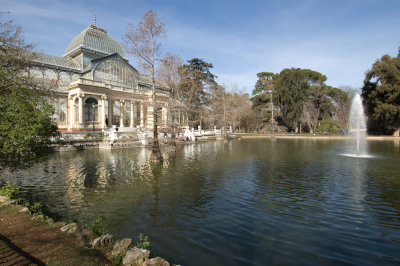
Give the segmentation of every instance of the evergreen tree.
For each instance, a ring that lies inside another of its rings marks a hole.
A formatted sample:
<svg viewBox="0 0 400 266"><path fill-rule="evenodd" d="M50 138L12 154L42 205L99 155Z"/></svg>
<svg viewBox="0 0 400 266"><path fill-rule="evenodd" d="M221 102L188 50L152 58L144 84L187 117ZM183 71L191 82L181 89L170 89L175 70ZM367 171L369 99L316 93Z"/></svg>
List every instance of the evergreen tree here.
<svg viewBox="0 0 400 266"><path fill-rule="evenodd" d="M271 103L272 97L272 93L275 87L275 79L279 76L271 72L261 72L257 74L258 79L255 85L253 92L252 91L253 97L251 98L252 104L253 102L252 108L254 112L262 126L268 123L272 124L272 113L273 104Z"/></svg>
<svg viewBox="0 0 400 266"><path fill-rule="evenodd" d="M371 70L367 72L362 90L362 96L364 101L366 113L368 117L368 132L371 134L388 134L390 135L400 128L400 48L397 57L390 57L389 55L385 55L374 63Z"/></svg>
<svg viewBox="0 0 400 266"><path fill-rule="evenodd" d="M293 68L289 69L285 69L281 71L275 80L275 92L274 101L279 111L279 115L282 123L285 126L291 131L296 131L301 130L301 117L303 112L304 104L308 99L312 92L312 89L323 84L327 80L327 77L318 72L307 69Z"/></svg>
<svg viewBox="0 0 400 266"><path fill-rule="evenodd" d="M209 71L214 66L198 58L194 58L188 61L188 64L184 64L179 70L181 78L180 88L179 89L181 98L186 104L189 115L189 121L194 128L202 124L205 115L206 107L210 104L213 93L218 87L215 81L216 76Z"/></svg>

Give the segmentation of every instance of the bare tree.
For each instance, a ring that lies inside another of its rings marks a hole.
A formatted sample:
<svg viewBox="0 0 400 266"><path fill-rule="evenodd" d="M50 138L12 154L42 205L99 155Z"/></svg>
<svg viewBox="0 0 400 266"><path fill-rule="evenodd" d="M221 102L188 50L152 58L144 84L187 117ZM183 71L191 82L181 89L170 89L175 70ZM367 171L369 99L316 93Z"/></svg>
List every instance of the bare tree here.
<svg viewBox="0 0 400 266"><path fill-rule="evenodd" d="M181 79L178 70L183 64L183 59L176 55L172 55L168 52L161 61L161 63L157 70L157 76L159 80L163 82L167 86L170 91L170 95L169 99L168 106L171 116L171 121L169 121L168 126L172 128L171 137L171 143L174 144L175 142L176 127L180 125L181 121L176 122L176 119L182 117L176 113L183 111L184 107L180 100L179 86Z"/></svg>
<svg viewBox="0 0 400 266"><path fill-rule="evenodd" d="M152 87L153 127L153 131L152 152L150 158L151 161L162 162L163 158L160 150L158 138L157 121L156 85L155 76L155 63L159 58L159 51L160 45L157 41L161 38L164 38L166 33L165 26L158 18L157 13L150 10L143 16L143 21L139 22L136 28L130 23L128 24L127 31L125 35L125 41L124 45L127 52L135 56L139 61L144 70L151 75Z"/></svg>
<svg viewBox="0 0 400 266"><path fill-rule="evenodd" d="M301 118L301 122L306 124L308 126L310 134L314 133L315 129L318 124L318 121L320 113L318 108L316 108L313 101L305 101L303 105L303 110Z"/></svg>
<svg viewBox="0 0 400 266"><path fill-rule="evenodd" d="M334 118L342 131L343 133L348 127L348 121L351 104L351 100L355 95L355 94L359 93L358 89L356 89L349 87L340 87L339 89L344 92L339 96L341 97L337 97L334 99L335 113Z"/></svg>
<svg viewBox="0 0 400 266"><path fill-rule="evenodd" d="M243 89L238 89L237 85L232 85L231 92L227 93L226 96L227 106L229 106L227 110L227 116L231 118L231 125L234 131L238 130L241 131L242 127L247 128L249 124L243 120L246 119L250 119L253 113L248 95L245 94Z"/></svg>

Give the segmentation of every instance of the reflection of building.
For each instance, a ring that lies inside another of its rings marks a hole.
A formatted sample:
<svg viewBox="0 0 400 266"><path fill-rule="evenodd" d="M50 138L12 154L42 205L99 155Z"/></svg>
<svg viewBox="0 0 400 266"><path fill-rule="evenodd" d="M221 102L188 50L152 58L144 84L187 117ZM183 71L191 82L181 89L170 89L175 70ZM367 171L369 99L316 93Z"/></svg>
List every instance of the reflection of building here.
<svg viewBox="0 0 400 266"><path fill-rule="evenodd" d="M115 125L119 127L131 127L140 126L148 129L152 129L153 123L151 96L151 78L142 75L128 63L121 45L103 29L95 25L90 25L71 41L67 47L63 57L54 56L38 53L29 71L29 75L47 80L54 91L55 96L52 102L56 110L55 117L60 130L71 131L85 130L94 128L98 130ZM167 122L167 112L169 92L158 83L157 88L157 105L160 119L158 122L161 126L165 126Z"/></svg>

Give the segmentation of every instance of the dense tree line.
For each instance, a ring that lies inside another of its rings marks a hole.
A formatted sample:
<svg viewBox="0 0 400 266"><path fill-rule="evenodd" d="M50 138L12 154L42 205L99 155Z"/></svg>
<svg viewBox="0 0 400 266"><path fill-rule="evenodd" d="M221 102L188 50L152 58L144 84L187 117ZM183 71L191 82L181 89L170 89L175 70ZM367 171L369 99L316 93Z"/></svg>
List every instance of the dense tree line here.
<svg viewBox="0 0 400 266"><path fill-rule="evenodd" d="M277 129L281 131L300 132L306 131L312 133L317 131L337 133L343 131L347 128L347 118L349 98L347 93L339 89L331 87L325 84L327 77L318 72L307 69L293 68L283 70L277 74L269 72L261 72L257 74L258 78L253 91L253 109L259 119L266 125L270 124L274 121L277 121ZM275 113L274 117L271 116Z"/></svg>
<svg viewBox="0 0 400 266"><path fill-rule="evenodd" d="M335 88L325 84L327 77L319 72L308 69L292 68L283 69L280 73L262 72L257 74L258 79L254 87L251 98L236 88L230 91L225 86L215 83L216 75L212 73L213 65L198 58L194 58L176 67L175 75L179 77L174 84L177 98L184 106L189 115L188 126L193 127L211 128L215 126L222 128L231 127L235 130L250 132L258 131L271 132L273 127L276 132L345 133L348 127L348 118L351 100L356 90L345 88ZM400 50L396 58L385 55L374 63L371 70L367 72L362 91L368 122L368 133L373 134L392 134L400 129Z"/></svg>
<svg viewBox="0 0 400 266"><path fill-rule="evenodd" d="M212 73L213 65L199 58L194 58L183 64L181 59L176 56L165 60L159 71L159 78L170 87L173 97L178 104L172 105L186 111L188 115L188 126L193 127L211 128L215 126L219 128L231 128L236 131L252 132L260 130L271 132L273 121L276 132L328 132L335 133L344 132L347 128L347 120L350 101L348 92L325 85L326 76L313 70L296 68L284 69L280 73L262 72L257 74L258 79L254 88L252 98L235 87L228 91L225 85L220 85L215 81L216 75Z"/></svg>

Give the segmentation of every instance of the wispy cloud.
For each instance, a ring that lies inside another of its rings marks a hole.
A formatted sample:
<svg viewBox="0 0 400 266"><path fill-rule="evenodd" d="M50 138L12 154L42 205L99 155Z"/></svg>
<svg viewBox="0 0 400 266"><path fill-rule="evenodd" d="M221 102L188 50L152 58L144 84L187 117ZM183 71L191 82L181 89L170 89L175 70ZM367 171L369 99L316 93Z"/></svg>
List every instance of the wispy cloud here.
<svg viewBox="0 0 400 266"><path fill-rule="evenodd" d="M118 0L112 1L61 1L39 0L35 1L21 0L12 1L0 0L2 10L9 10L18 24L22 23L27 39L38 44L37 48L41 51L61 56L69 42L86 26L92 22L95 12L98 18L98 24L106 29L117 41L122 41L128 22L137 23L149 8L158 12L160 18L167 26L167 39L162 42L163 51L178 54L186 60L197 56L214 65L213 72L218 75L218 81L227 85L234 83L251 93L256 80L256 74L261 71L279 72L285 68L295 67L308 68L320 72L328 77L327 84L338 87L345 85L355 87L361 87L365 72L376 59L387 53L395 56L400 42L400 36L396 33L400 25L400 17L397 13L400 7L400 2L393 0L387 0L383 6L378 0L364 1L359 0L349 1L295 0L273 1L232 1L228 4L217 1L206 0L201 4L176 0L151 2L143 0L133 2ZM128 56L133 64L134 59Z"/></svg>

